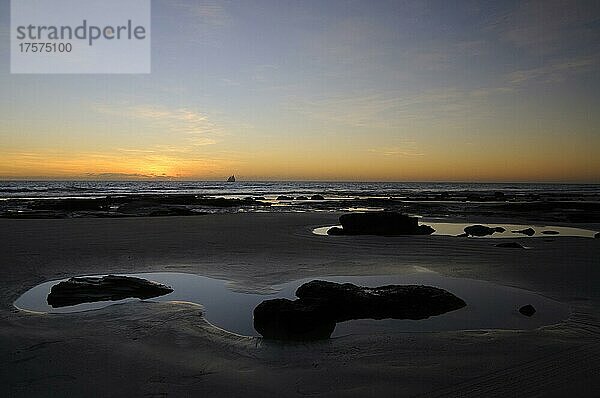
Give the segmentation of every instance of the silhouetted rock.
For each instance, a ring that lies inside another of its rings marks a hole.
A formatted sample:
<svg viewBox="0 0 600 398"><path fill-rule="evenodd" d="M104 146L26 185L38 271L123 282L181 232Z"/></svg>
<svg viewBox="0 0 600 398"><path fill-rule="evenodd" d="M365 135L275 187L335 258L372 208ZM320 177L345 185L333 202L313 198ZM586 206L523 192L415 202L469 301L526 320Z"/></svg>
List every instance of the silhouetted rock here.
<svg viewBox="0 0 600 398"><path fill-rule="evenodd" d="M341 233L347 235L381 235L385 236L398 235L427 235L436 231L428 225L418 225L418 218L394 212L383 212L354 213L342 215L339 219L342 228Z"/></svg>
<svg viewBox="0 0 600 398"><path fill-rule="evenodd" d="M296 200L308 200L308 197L304 196L300 196L296 197Z"/></svg>
<svg viewBox="0 0 600 398"><path fill-rule="evenodd" d="M243 199L218 197L214 198L208 197L197 197L194 195L176 195L154 196L148 195L135 198L127 198L126 202L119 205L117 210L117 214L131 216L150 216L163 215L167 216L176 215L193 215L202 214L197 211L200 206L205 207L212 207L225 208L247 206L269 206L269 203L257 201L248 197ZM194 206L197 210L193 211Z"/></svg>
<svg viewBox="0 0 600 398"><path fill-rule="evenodd" d="M252 205L269 206L270 204L268 203L257 201L253 199L249 200L240 199L234 198L228 198L218 197L214 198L198 198L194 204L213 207L235 207L239 206Z"/></svg>
<svg viewBox="0 0 600 398"><path fill-rule="evenodd" d="M254 310L254 328L258 332L265 338L279 340L313 340L326 339L330 337L335 328L336 322L330 316L325 307L321 306L319 302L310 302L298 300L277 299L263 301Z"/></svg>
<svg viewBox="0 0 600 398"><path fill-rule="evenodd" d="M350 283L337 283L319 280L315 280L304 284L297 289L296 295L300 300L321 302L323 306L328 308L332 316L338 322L354 319L382 319L386 318L418 320L441 314L464 307L466 305L464 301L443 289L421 285L389 285L371 288L358 286Z"/></svg>
<svg viewBox="0 0 600 398"><path fill-rule="evenodd" d="M559 233L558 231L552 230L547 230L540 232L545 235L558 235Z"/></svg>
<svg viewBox="0 0 600 398"><path fill-rule="evenodd" d="M536 312L535 308L531 305L525 305L519 309L519 312L524 315L530 317Z"/></svg>
<svg viewBox="0 0 600 398"><path fill-rule="evenodd" d="M600 232L597 232L594 236L594 238L599 239L600 239Z"/></svg>
<svg viewBox="0 0 600 398"><path fill-rule="evenodd" d="M506 242L504 243L500 243L495 245L495 247L508 248L519 248L523 249L526 248L519 243L515 242Z"/></svg>
<svg viewBox="0 0 600 398"><path fill-rule="evenodd" d="M344 235L344 231L342 228L336 227L332 227L327 230L327 234L330 235Z"/></svg>
<svg viewBox="0 0 600 398"><path fill-rule="evenodd" d="M496 232L502 233L506 230L502 227L489 227L481 225L473 225L464 228L464 231L467 236L486 236L491 235Z"/></svg>
<svg viewBox="0 0 600 398"><path fill-rule="evenodd" d="M311 196L311 200L324 200L324 197L322 195L316 194Z"/></svg>
<svg viewBox="0 0 600 398"><path fill-rule="evenodd" d="M481 195L477 194L467 194L466 199L467 201L474 202L479 202L484 201L483 197Z"/></svg>
<svg viewBox="0 0 600 398"><path fill-rule="evenodd" d="M336 323L356 319L382 319L386 318L419 320L459 309L467 305L463 300L442 289L428 286L412 285L391 285L372 288L358 286L348 283L343 284L316 280L301 285L296 292L297 300L293 301L285 299L266 300L254 309L254 327L265 338L284 340L312 340L328 338L334 330Z"/></svg>
<svg viewBox="0 0 600 398"><path fill-rule="evenodd" d="M517 230L512 231L513 233L517 233L522 234L529 236L533 236L535 234L535 230L532 228L525 228L527 229Z"/></svg>
<svg viewBox="0 0 600 398"><path fill-rule="evenodd" d="M292 197L287 196L283 195L281 195L277 197L277 200L282 201L289 201L295 199Z"/></svg>
<svg viewBox="0 0 600 398"><path fill-rule="evenodd" d="M136 298L145 299L164 295L174 291L171 287L158 283L135 277L109 275L104 277L74 277L53 286L47 298L48 304L55 308L90 302L105 301L113 301L128 298Z"/></svg>
<svg viewBox="0 0 600 398"><path fill-rule="evenodd" d="M235 182L236 180L234 175L230 176L227 180L227 182Z"/></svg>
<svg viewBox="0 0 600 398"><path fill-rule="evenodd" d="M62 199L50 199L33 202L30 206L31 209L36 210L43 210L66 211L72 212L73 211L100 211L108 208L110 202L108 198L66 198Z"/></svg>
<svg viewBox="0 0 600 398"><path fill-rule="evenodd" d="M148 215L149 217L168 216L187 216L197 214L203 214L201 213L195 212L190 209L182 207L166 207L151 211Z"/></svg>
<svg viewBox="0 0 600 398"><path fill-rule="evenodd" d="M434 233L435 231L435 229L428 225L422 224L417 226L416 235L430 235Z"/></svg>

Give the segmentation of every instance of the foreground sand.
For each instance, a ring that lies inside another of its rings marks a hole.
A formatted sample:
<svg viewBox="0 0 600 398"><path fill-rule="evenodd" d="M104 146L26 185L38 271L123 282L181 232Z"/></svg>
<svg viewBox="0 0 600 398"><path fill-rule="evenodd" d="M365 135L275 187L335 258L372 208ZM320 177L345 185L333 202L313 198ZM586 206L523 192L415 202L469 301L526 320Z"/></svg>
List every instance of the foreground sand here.
<svg viewBox="0 0 600 398"><path fill-rule="evenodd" d="M373 396L380 394L399 396L595 396L600 389L600 266L600 240L581 238L520 238L533 248L525 251L495 248L492 240L443 237L321 237L310 234L311 227L335 224L338 215L327 213L296 214L231 214L183 217L116 219L0 220L0 396L283 396ZM481 279L532 290L569 304L573 315L562 323L530 331L469 331L349 336L311 344L280 344L228 334L203 321L201 306L148 302L111 306L101 310L65 315L39 315L16 310L11 304L21 293L43 281L75 275L114 272L126 273L162 270L186 272L229 279L241 290L255 290L298 278L328 275L403 273L411 266L423 266L445 275Z"/></svg>

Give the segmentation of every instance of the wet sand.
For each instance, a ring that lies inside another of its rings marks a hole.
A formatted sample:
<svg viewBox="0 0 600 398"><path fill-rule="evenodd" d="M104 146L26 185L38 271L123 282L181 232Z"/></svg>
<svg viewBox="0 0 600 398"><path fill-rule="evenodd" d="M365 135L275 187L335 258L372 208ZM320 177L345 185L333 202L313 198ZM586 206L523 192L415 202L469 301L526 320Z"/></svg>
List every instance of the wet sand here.
<svg viewBox="0 0 600 398"><path fill-rule="evenodd" d="M337 224L337 213L255 213L172 217L107 219L0 219L0 377L2 396L307 396L371 396L379 394L405 396L594 396L600 389L600 291L596 286L600 276L600 239L570 237L517 237L513 240L527 245L530 250L513 250L494 247L495 239L461 239L445 236L375 237L352 236L332 238L311 234L316 226ZM172 271L193 273L232 280L236 289L259 292L274 284L312 276L401 274L414 266L425 267L444 275L479 279L534 291L570 305L572 315L562 323L528 331L486 330L344 336L318 343L282 344L229 334L210 325L202 317L201 305L142 302L120 305L83 313L43 315L18 311L11 305L25 290L47 280L85 274ZM599 224L586 224L598 230Z"/></svg>

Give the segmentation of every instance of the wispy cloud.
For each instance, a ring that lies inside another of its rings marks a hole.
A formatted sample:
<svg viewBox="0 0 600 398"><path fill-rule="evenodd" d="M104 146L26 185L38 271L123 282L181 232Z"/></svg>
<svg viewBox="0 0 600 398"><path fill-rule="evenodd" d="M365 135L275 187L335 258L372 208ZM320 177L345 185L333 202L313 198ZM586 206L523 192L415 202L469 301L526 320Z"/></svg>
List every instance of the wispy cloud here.
<svg viewBox="0 0 600 398"><path fill-rule="evenodd" d="M270 80L274 72L280 68L276 65L270 64L262 64L254 67L254 70L252 76L252 80L259 82L266 82Z"/></svg>
<svg viewBox="0 0 600 398"><path fill-rule="evenodd" d="M387 145L380 145L374 146L366 150L368 152L378 156L393 157L415 157L424 156L425 154L419 147L417 140L407 137L398 137Z"/></svg>
<svg viewBox="0 0 600 398"><path fill-rule="evenodd" d="M189 16L198 20L199 23L215 26L228 26L232 21L232 17L226 10L222 2L217 1L205 0L198 2L195 1L187 2L177 0L175 1L171 0L166 3L170 6L183 10Z"/></svg>
<svg viewBox="0 0 600 398"><path fill-rule="evenodd" d="M379 155L386 156L409 157L414 157L422 156L426 155L422 152L417 151L413 149L409 149L400 147L392 147L388 148L372 148L367 151Z"/></svg>
<svg viewBox="0 0 600 398"><path fill-rule="evenodd" d="M540 81L545 83L556 82L560 82L565 80L570 76L577 74L596 70L600 62L600 57L596 56L587 56L568 60L563 60L547 65L541 67L514 71L508 75L509 82L514 85L519 85L529 81Z"/></svg>
<svg viewBox="0 0 600 398"><path fill-rule="evenodd" d="M130 173L85 173L84 175L89 178L95 179L106 180L128 180L151 179L177 179L177 176L170 176L166 174L152 174Z"/></svg>
<svg viewBox="0 0 600 398"><path fill-rule="evenodd" d="M483 107L491 97L512 91L511 86L491 86L469 89L454 87L441 87L436 89L408 92L390 92L386 94L368 94L360 96L342 95L308 101L300 99L294 99L290 101L290 109L312 119L320 120L345 126L389 129L410 121L442 121L447 122L464 120L466 116L471 120L480 117L485 117Z"/></svg>
<svg viewBox="0 0 600 398"><path fill-rule="evenodd" d="M226 8L227 3L222 1L208 0L197 1L193 0L186 1L182 0L164 0L161 5L166 6L166 12L159 14L158 12L156 18L164 18L163 25L168 26L171 31L185 37L185 43L180 39L171 39L171 35L160 36L159 40L170 40L167 45L175 46L171 50L183 49L188 44L221 48L222 40L222 33L230 28L233 24L233 18ZM173 19L177 21L173 25Z"/></svg>
<svg viewBox="0 0 600 398"><path fill-rule="evenodd" d="M227 78L221 78L219 81L225 86L233 87L236 86L240 86L241 84L238 80Z"/></svg>
<svg viewBox="0 0 600 398"><path fill-rule="evenodd" d="M201 146L217 144L217 138L223 134L222 130L212 122L206 114L186 108L177 108L173 109L162 106L152 105L144 105L117 107L105 105L95 105L96 111L120 116L131 119L149 127L171 133L170 139L175 135L181 136L186 142L186 144L193 146Z"/></svg>
<svg viewBox="0 0 600 398"><path fill-rule="evenodd" d="M337 123L343 125L349 125L359 127L372 126L381 122L380 115L395 108L398 103L398 98L387 98L379 94L371 94L360 96L336 96L325 98L309 100L297 98L292 100L289 105L290 109L313 119L322 120Z"/></svg>
<svg viewBox="0 0 600 398"><path fill-rule="evenodd" d="M494 30L499 33L501 38L519 48L525 49L535 54L550 55L566 50L572 51L577 50L576 46L587 46L591 43L597 42L599 34L597 27L597 17L600 7L597 1L577 0L566 2L562 0L529 0L517 2L515 8L504 13L489 25L489 29Z"/></svg>
<svg viewBox="0 0 600 398"><path fill-rule="evenodd" d="M403 51L402 63L404 68L408 68L413 74L418 74L423 71L440 72L460 68L467 62L472 62L472 59L483 55L489 52L489 43L482 39L453 41L449 39L441 38L434 40L430 40L418 46L407 49Z"/></svg>

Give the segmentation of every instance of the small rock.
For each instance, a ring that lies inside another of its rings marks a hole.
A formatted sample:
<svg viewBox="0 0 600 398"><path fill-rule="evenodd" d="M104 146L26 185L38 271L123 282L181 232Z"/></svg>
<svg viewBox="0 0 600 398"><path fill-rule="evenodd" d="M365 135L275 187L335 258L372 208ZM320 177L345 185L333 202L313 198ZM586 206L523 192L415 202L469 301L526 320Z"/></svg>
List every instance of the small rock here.
<svg viewBox="0 0 600 398"><path fill-rule="evenodd" d="M309 199L305 196L300 196L296 197L296 200L307 200Z"/></svg>
<svg viewBox="0 0 600 398"><path fill-rule="evenodd" d="M342 228L337 227L333 227L329 229L328 228L327 233L329 235L344 235L344 232Z"/></svg>
<svg viewBox="0 0 600 398"><path fill-rule="evenodd" d="M532 305L528 304L520 308L519 311L522 314L526 316L531 317L536 311L534 307Z"/></svg>
<svg viewBox="0 0 600 398"><path fill-rule="evenodd" d="M435 229L428 225L422 224L418 226L416 231L415 232L416 235L430 235L434 233L435 231Z"/></svg>
<svg viewBox="0 0 600 398"><path fill-rule="evenodd" d="M600 232L597 232L594 236L594 238L599 239L600 239Z"/></svg>
<svg viewBox="0 0 600 398"><path fill-rule="evenodd" d="M311 195L311 200L324 200L324 197L322 195L316 194L312 196Z"/></svg>
<svg viewBox="0 0 600 398"><path fill-rule="evenodd" d="M512 231L512 233L525 234L523 235L531 236L535 235L535 230L532 228L527 228L525 229Z"/></svg>
<svg viewBox="0 0 600 398"><path fill-rule="evenodd" d="M277 197L277 200L280 201L289 201L295 199L293 198L288 196L282 195L281 195Z"/></svg>

